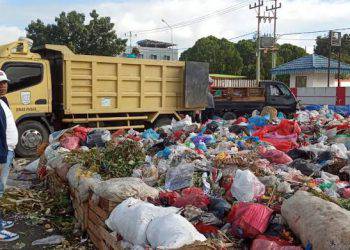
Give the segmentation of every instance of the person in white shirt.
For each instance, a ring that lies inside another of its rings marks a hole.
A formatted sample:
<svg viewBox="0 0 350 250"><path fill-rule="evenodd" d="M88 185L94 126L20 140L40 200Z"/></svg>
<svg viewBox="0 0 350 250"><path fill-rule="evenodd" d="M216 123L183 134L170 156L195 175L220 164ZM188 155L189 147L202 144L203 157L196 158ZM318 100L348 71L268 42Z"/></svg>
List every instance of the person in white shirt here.
<svg viewBox="0 0 350 250"><path fill-rule="evenodd" d="M0 104L4 111L6 116L6 139L8 148L7 161L4 165L3 169L1 169L0 185L0 199L3 195L6 187L6 184L10 170L14 157L14 151L16 146L18 142L18 131L15 123L14 118L10 109L4 101L0 100Z"/></svg>
<svg viewBox="0 0 350 250"><path fill-rule="evenodd" d="M14 151L16 146L18 142L18 133L14 118L8 104L3 101L5 99L0 98L0 134L2 139L0 148L1 154L0 168L1 172L0 183L0 199L2 198L5 188L10 169L14 156ZM19 238L19 234L5 230L14 226L14 221L4 221L0 216L0 242L17 240ZM0 97L4 97L2 96L7 93L8 84L9 80L4 72L0 70Z"/></svg>

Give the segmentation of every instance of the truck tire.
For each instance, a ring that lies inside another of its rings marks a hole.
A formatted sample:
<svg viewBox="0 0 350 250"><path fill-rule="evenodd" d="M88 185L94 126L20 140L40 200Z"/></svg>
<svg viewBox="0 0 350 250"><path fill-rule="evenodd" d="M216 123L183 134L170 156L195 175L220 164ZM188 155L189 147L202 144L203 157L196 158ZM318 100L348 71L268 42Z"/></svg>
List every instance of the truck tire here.
<svg viewBox="0 0 350 250"><path fill-rule="evenodd" d="M37 121L33 120L30 120L22 122L18 125L18 131L19 137L18 144L15 151L18 156L25 158L31 158L37 156L37 148L44 142L48 142L49 136L49 132L47 128L41 123Z"/></svg>
<svg viewBox="0 0 350 250"><path fill-rule="evenodd" d="M170 117L164 116L163 117L159 117L155 122L154 124L154 128L159 128L163 126L170 125L171 125L172 119Z"/></svg>
<svg viewBox="0 0 350 250"><path fill-rule="evenodd" d="M226 120L233 120L237 118L236 114L235 114L232 112L225 112L223 116L223 119Z"/></svg>

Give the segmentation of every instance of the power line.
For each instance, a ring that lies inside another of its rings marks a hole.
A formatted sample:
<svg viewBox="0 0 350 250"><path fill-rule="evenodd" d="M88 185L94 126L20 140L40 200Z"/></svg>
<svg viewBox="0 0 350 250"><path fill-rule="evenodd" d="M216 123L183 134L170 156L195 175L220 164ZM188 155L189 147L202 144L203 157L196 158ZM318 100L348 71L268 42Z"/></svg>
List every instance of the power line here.
<svg viewBox="0 0 350 250"><path fill-rule="evenodd" d="M340 31L346 30L350 30L350 28L340 28L336 29L329 29L325 30L311 31L298 32L288 33L279 34L279 36L285 36L294 35L311 34L320 33L329 32L329 30Z"/></svg>
<svg viewBox="0 0 350 250"><path fill-rule="evenodd" d="M185 21L179 22L172 25L170 26L174 29L180 28L204 21L208 19L218 15L222 15L238 10L247 6L249 2L253 1L251 0L243 0L236 4L226 8L212 12L202 16ZM144 34L157 32L161 32L169 30L169 27L165 26L166 27L161 27L152 29L136 31L133 31L133 33Z"/></svg>
<svg viewBox="0 0 350 250"><path fill-rule="evenodd" d="M241 35L228 39L230 41L238 39L244 37L251 35L252 35L256 34L255 30L254 32L252 32Z"/></svg>

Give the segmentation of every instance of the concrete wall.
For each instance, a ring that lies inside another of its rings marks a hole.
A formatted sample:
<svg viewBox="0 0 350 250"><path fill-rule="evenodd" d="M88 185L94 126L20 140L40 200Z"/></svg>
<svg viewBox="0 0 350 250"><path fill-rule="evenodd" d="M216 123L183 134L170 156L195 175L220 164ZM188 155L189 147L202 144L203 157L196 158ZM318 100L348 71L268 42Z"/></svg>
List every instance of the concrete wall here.
<svg viewBox="0 0 350 250"><path fill-rule="evenodd" d="M327 87L328 79L327 73L319 73L315 74L298 74L290 75L290 86L291 88L295 88L296 86L296 76L307 76L307 83L306 87ZM335 76L336 75L332 74L330 76L330 87L335 87L337 86L335 82Z"/></svg>
<svg viewBox="0 0 350 250"><path fill-rule="evenodd" d="M294 94L299 101L304 105L339 105L341 106L346 105L350 105L350 87L313 87L311 88L293 88L291 89Z"/></svg>

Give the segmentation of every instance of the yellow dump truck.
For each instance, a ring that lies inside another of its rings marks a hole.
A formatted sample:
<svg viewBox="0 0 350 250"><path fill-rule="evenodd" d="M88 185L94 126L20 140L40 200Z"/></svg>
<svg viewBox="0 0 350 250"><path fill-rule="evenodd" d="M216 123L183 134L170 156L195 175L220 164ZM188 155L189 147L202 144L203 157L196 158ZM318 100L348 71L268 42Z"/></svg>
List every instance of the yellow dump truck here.
<svg viewBox="0 0 350 250"><path fill-rule="evenodd" d="M208 64L193 62L162 61L83 55L74 54L68 47L60 45L46 45L42 47L31 49L31 43L25 38L12 43L0 46L0 68L5 71L11 81L9 85L9 92L7 96L19 130L19 143L15 152L23 157L29 157L35 155L37 146L47 140L50 132L75 124L80 124L92 127L103 127L111 130L124 129L142 129L153 124L162 125L169 122L171 118L179 119L181 114L192 114L196 111L204 109L207 103L208 71Z"/></svg>

